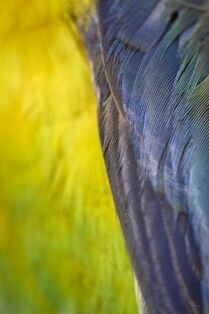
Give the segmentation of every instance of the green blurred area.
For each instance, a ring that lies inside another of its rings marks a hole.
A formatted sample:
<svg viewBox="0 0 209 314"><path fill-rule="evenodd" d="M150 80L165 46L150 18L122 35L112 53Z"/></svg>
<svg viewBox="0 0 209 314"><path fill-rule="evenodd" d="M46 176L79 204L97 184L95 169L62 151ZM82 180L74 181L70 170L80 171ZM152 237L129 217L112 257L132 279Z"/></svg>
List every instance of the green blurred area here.
<svg viewBox="0 0 209 314"><path fill-rule="evenodd" d="M136 305L132 273L108 184L97 133L96 118L96 105L91 86L89 69L79 37L70 16L81 10L82 1L78 9L75 1L49 1L33 0L29 2L22 0L14 1L10 0L1 4L0 23L0 84L1 88L0 115L1 130L0 135L0 314L34 314L38 313L77 314L136 314Z"/></svg>

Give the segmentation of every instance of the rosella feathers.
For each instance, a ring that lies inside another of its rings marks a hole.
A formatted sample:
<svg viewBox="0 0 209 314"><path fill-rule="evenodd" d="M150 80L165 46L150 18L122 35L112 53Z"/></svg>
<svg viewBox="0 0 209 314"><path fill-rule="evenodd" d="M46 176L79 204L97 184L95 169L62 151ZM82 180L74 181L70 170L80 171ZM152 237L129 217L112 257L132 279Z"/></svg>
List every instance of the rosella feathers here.
<svg viewBox="0 0 209 314"><path fill-rule="evenodd" d="M88 46L89 53L94 65L95 81L98 92L98 115L101 143L114 198L133 265L148 313L209 313L209 157L209 39L209 1L168 1L160 0L141 1L99 0L97 7L97 17L89 29L89 36L99 43Z"/></svg>
<svg viewBox="0 0 209 314"><path fill-rule="evenodd" d="M88 0L77 1L59 0L54 1L44 0L1 1L0 20L0 152L0 313L11 314L77 314L88 313L115 314L117 309L120 314L136 311L134 291L132 277L124 251L113 208L100 150L96 126L96 112L95 99L92 91L88 65L80 36L75 24L75 19L83 18L82 12L87 12ZM127 304L125 298L127 291L133 291L129 295Z"/></svg>

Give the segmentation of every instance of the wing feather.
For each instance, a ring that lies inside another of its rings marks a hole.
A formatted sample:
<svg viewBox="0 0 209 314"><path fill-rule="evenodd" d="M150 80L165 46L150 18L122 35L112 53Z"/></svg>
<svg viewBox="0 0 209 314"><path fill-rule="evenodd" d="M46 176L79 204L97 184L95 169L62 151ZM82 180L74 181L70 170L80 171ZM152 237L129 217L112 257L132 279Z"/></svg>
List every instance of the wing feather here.
<svg viewBox="0 0 209 314"><path fill-rule="evenodd" d="M208 265L209 249L208 241L209 229L209 212L208 208L209 198L209 109L209 70L208 61L209 45L207 39L207 28L209 24L203 8L198 1L148 1L139 3L138 0L122 1L100 0L98 4L98 22L93 26L95 42L100 42L96 50L89 45L90 58L93 60L95 80L99 92L98 121L101 143L116 207L136 275L149 313L208 313L209 301L209 269Z"/></svg>

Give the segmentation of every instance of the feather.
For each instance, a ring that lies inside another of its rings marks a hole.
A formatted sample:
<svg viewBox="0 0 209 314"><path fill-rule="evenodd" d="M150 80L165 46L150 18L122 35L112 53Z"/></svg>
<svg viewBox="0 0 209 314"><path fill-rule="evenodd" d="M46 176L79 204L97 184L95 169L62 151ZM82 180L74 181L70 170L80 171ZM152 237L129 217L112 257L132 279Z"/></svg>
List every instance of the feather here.
<svg viewBox="0 0 209 314"><path fill-rule="evenodd" d="M209 46L208 18L209 6L208 1L149 1L140 3L134 0L127 2L121 1L99 0L98 5L98 23L94 26L97 30L96 38L100 43L97 53L97 59L93 56L93 61L100 59L100 67L95 70L95 81L100 92L99 113L99 125L101 141L111 186L122 227L138 281L149 313L209 313L209 268L208 264L209 252L208 234L209 230L209 138L208 134L209 130L209 68L208 64ZM181 226L182 216L187 228ZM90 56L93 50L89 46Z"/></svg>

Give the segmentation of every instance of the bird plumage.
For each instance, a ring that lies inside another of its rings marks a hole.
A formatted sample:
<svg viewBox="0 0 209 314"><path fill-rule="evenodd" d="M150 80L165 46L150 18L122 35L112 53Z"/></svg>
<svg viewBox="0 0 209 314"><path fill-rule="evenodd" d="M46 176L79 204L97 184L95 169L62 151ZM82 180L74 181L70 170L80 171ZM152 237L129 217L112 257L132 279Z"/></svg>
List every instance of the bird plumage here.
<svg viewBox="0 0 209 314"><path fill-rule="evenodd" d="M88 36L94 38L94 42L88 45L89 53L94 65L94 72L99 101L98 110L98 122L102 147L112 190L124 234L137 278L149 313L209 313L209 156L209 34L209 1L186 1L156 0L144 1L99 0L97 7L97 17L90 28Z"/></svg>

